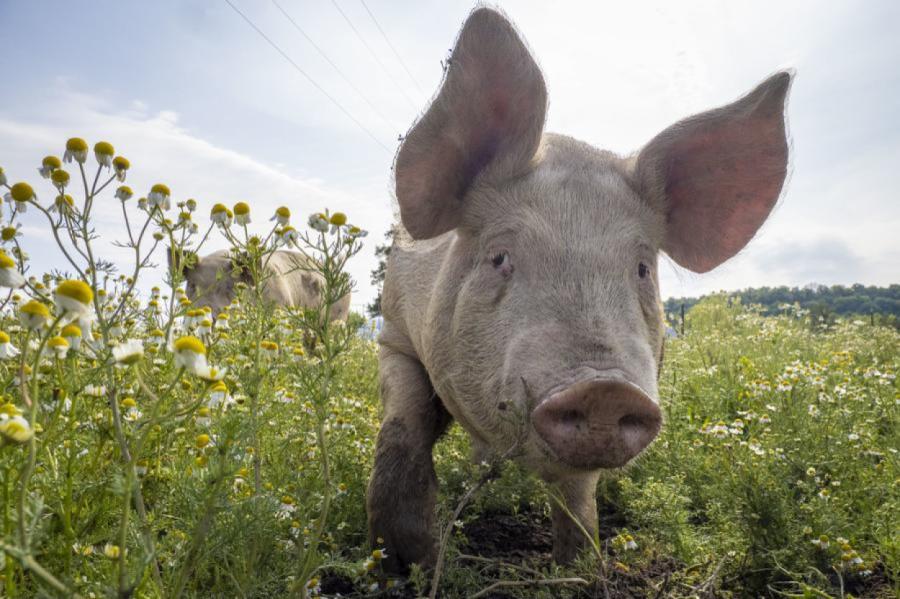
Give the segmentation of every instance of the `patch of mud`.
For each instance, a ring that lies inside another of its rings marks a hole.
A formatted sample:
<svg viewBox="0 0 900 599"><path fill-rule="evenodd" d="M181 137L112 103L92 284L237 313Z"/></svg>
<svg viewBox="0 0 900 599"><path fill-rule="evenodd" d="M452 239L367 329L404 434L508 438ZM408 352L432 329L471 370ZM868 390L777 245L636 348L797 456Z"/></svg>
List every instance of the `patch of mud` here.
<svg viewBox="0 0 900 599"><path fill-rule="evenodd" d="M549 558L552 551L552 532L550 519L538 512L527 512L516 514L497 512L485 512L476 519L464 525L462 531L466 540L460 549L465 553L491 558L532 558L545 555Z"/></svg>

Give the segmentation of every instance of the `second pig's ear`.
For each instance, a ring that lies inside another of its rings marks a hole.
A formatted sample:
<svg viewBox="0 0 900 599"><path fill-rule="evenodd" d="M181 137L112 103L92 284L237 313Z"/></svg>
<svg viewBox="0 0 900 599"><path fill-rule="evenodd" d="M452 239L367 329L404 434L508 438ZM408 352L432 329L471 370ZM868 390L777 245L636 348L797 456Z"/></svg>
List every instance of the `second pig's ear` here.
<svg viewBox="0 0 900 599"><path fill-rule="evenodd" d="M200 258L196 253L190 250L173 247L167 247L166 251L169 270L173 274L179 272L187 279L199 264Z"/></svg>
<svg viewBox="0 0 900 599"><path fill-rule="evenodd" d="M462 28L452 53L441 89L429 108L408 133L398 153L395 164L396 192L403 224L414 239L428 239L455 228L461 219L462 204L467 192L478 177L510 178L526 170L534 158L541 140L547 105L546 87L539 68L513 26L500 12L487 8L479 8L472 12Z"/></svg>

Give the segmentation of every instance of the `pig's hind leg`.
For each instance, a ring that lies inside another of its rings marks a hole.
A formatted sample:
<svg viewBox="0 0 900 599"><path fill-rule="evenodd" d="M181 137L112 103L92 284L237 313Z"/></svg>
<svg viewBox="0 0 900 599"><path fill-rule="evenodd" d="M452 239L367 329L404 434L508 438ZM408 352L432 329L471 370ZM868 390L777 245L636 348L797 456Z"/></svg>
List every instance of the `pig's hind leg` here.
<svg viewBox="0 0 900 599"><path fill-rule="evenodd" d="M383 563L385 570L402 573L414 562L430 568L435 561L434 512L437 490L437 480L432 459L432 447L452 419L436 395L425 370L420 361L383 346L379 357L380 383L384 414L377 440L373 472L368 486L367 503L370 542L373 547L386 548L388 556Z"/></svg>

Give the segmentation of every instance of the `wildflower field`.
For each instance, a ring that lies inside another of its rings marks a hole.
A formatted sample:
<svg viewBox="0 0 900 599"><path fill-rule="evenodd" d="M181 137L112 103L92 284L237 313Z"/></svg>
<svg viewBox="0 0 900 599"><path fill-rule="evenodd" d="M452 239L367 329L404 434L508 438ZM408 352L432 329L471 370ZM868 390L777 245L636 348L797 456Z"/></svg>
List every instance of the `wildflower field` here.
<svg viewBox="0 0 900 599"><path fill-rule="evenodd" d="M795 307L771 317L717 295L690 310L683 336L668 340L660 384L666 423L658 440L628 468L607 473L598 485L602 534L574 564L561 568L550 561L549 507L545 485L512 464L473 464L460 427L453 427L435 449L443 550L439 574L414 568L407 579L389 578L381 568L384 548L367 546L365 492L378 425L377 346L357 332L364 320L332 321L328 312L353 286L344 270L366 237L344 214L297 202L268 215L255 215L243 201L230 207L177 198L161 183L141 197L124 184L131 165L103 141L92 148L78 138L68 140L62 159L48 155L35 173L0 173L4 193L0 296L0 596L154 597L421 596L468 597L895 597L900 591L900 396L895 376L900 364L900 332L851 319L822 324ZM263 301L267 259L277 248L291 248L312 258L323 285L323 305L313 309L281 309ZM211 236L224 237L232 248L235 301L217 318L187 299L183 276ZM34 273L27 257L30 241L16 225L26 210L42 214L60 251L60 271ZM122 212L120 251L133 258L129 272L117 271L97 247L92 221L97 210ZM163 269L165 284L150 290L143 282ZM303 213L294 229L290 213Z"/></svg>

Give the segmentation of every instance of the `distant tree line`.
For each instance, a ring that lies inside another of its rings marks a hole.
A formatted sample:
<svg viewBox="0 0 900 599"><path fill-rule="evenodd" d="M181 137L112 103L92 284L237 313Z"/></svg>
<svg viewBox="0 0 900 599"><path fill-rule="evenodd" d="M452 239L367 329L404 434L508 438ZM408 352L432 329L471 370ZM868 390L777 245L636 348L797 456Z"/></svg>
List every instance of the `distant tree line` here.
<svg viewBox="0 0 900 599"><path fill-rule="evenodd" d="M840 286L810 285L802 288L785 286L752 288L725 294L730 298L739 298L742 304L756 304L762 306L764 314L770 315L782 312L784 304L798 304L813 315L829 319L835 316L848 316L853 315L877 317L884 322L900 322L900 285L894 284L886 287L868 286L855 284L851 286ZM683 306L686 311L703 298L689 297L685 298L671 298L663 302L666 314L680 314Z"/></svg>

